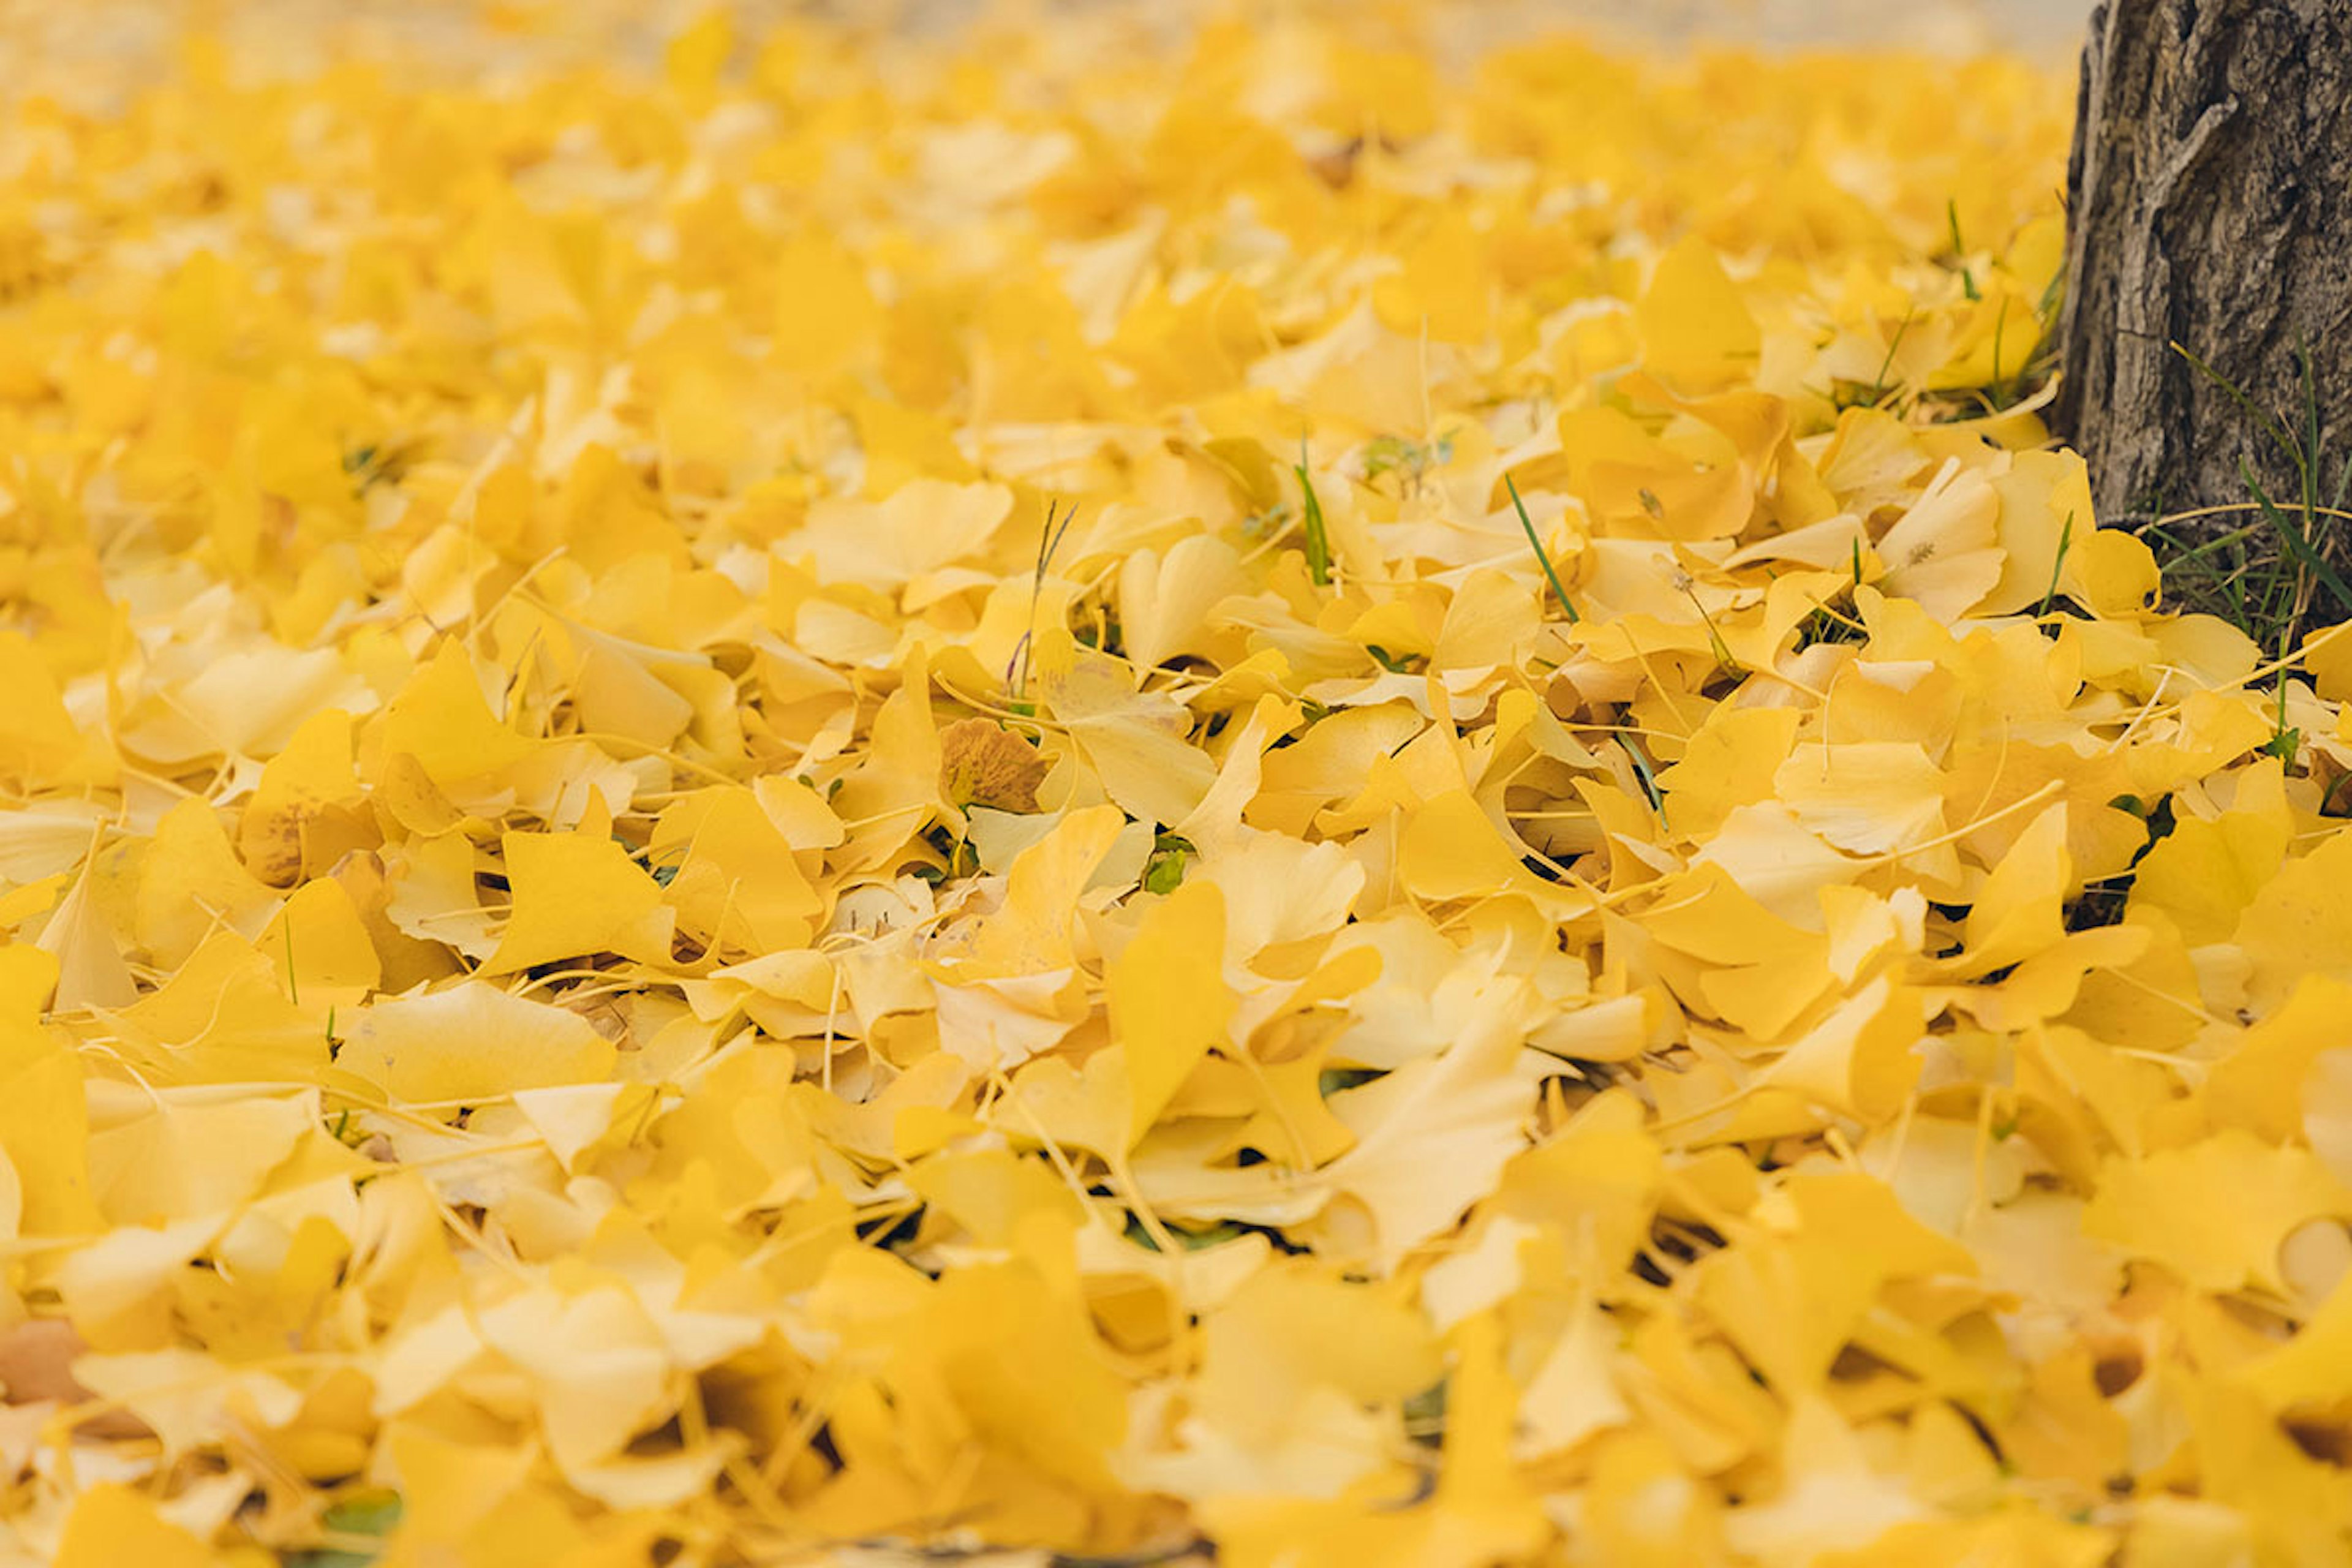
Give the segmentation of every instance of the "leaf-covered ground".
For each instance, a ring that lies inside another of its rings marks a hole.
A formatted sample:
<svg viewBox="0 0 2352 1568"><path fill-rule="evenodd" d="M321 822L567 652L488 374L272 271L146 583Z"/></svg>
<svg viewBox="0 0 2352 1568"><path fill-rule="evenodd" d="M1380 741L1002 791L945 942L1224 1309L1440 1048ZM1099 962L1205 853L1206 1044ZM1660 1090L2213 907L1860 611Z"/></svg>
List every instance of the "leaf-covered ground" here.
<svg viewBox="0 0 2352 1568"><path fill-rule="evenodd" d="M555 1568L817 1563L899 1544L1235 1564L2334 1566L2352 1553L2352 837L2343 830L2352 645L2324 633L2282 665L2221 620L2168 612L2149 551L2095 520L2079 466L2041 426L2070 83L2024 63L1852 55L1610 57L1568 40L1507 46L1443 75L1437 12L1303 8L1184 32L1158 10L924 40L804 24L583 49L557 9L487 6L466 59L247 28L237 49L190 35L155 86L14 79L0 146L0 1560L79 1567Z"/></svg>

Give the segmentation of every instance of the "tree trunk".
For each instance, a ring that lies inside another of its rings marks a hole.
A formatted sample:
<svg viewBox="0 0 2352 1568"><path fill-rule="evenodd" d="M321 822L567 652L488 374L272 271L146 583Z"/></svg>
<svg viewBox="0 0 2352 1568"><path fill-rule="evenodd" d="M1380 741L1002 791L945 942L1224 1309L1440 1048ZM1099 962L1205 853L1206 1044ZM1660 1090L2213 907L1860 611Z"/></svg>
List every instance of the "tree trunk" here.
<svg viewBox="0 0 2352 1568"><path fill-rule="evenodd" d="M2248 499L2241 460L2281 504L2300 494L2294 467L2252 416L2172 346L2195 354L2303 441L2307 407L2298 355L2309 349L2326 467L2334 468L2352 447L2352 0L2104 0L2091 18L2069 176L2068 302L2062 331L2064 378L2053 418L2085 456L2100 515L2113 522ZM2332 497L2337 472L2328 473L2321 495Z"/></svg>

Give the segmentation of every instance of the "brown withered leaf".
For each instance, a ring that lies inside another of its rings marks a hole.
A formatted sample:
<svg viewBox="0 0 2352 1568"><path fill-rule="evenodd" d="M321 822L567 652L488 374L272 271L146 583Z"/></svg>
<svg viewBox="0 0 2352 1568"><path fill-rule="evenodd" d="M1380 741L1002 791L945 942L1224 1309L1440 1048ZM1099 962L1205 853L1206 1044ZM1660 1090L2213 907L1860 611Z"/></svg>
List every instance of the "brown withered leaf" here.
<svg viewBox="0 0 2352 1568"><path fill-rule="evenodd" d="M91 1400L92 1394L72 1374L71 1363L89 1348L71 1324L62 1319L29 1319L0 1331L0 1403L11 1405L53 1401L72 1406ZM82 1435L97 1438L133 1438L152 1436L147 1424L125 1410L104 1410L87 1416L75 1425Z"/></svg>
<svg viewBox="0 0 2352 1568"><path fill-rule="evenodd" d="M960 721L940 732L942 794L958 806L981 805L1017 813L1033 813L1038 808L1036 791L1049 769L1034 747L1014 733L982 717Z"/></svg>

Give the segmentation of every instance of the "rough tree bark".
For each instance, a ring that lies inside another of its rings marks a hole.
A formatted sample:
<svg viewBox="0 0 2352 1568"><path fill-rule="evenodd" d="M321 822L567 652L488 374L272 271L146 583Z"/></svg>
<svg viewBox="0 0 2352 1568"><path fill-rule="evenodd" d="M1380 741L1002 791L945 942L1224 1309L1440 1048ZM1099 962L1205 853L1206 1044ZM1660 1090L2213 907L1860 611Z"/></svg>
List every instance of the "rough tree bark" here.
<svg viewBox="0 0 2352 1568"><path fill-rule="evenodd" d="M2277 500L2294 492L2291 467L2246 415L2170 346L2179 342L2301 433L2305 405L2297 352L2310 348L2326 451L2340 464L2352 439L2352 0L2105 0L2094 13L2083 61L2078 119L2069 174L2068 303L2062 332L2064 377L2053 420L2087 458L2095 500L2107 520L2246 500L2241 458Z"/></svg>

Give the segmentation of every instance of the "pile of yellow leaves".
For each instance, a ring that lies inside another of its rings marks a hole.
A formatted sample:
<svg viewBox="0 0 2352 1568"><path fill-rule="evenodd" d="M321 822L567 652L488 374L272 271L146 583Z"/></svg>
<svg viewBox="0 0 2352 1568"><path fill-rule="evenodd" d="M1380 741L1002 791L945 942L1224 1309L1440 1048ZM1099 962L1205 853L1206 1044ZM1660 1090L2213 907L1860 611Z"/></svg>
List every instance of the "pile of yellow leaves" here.
<svg viewBox="0 0 2352 1568"><path fill-rule="evenodd" d="M176 40L170 71L135 93L62 58L11 83L0 153L0 1562L462 1568L828 1562L902 1545L1253 1564L2338 1565L2352 1548L2352 639L2267 656L2219 620L2168 612L2148 550L2094 520L2081 465L2041 427L2070 84L2017 61L1601 52L1556 38L1462 49L1444 8L1305 7L1172 30L1166 11L1101 10L944 40L808 22L569 37L564 6L504 3L407 38L271 25Z"/></svg>

